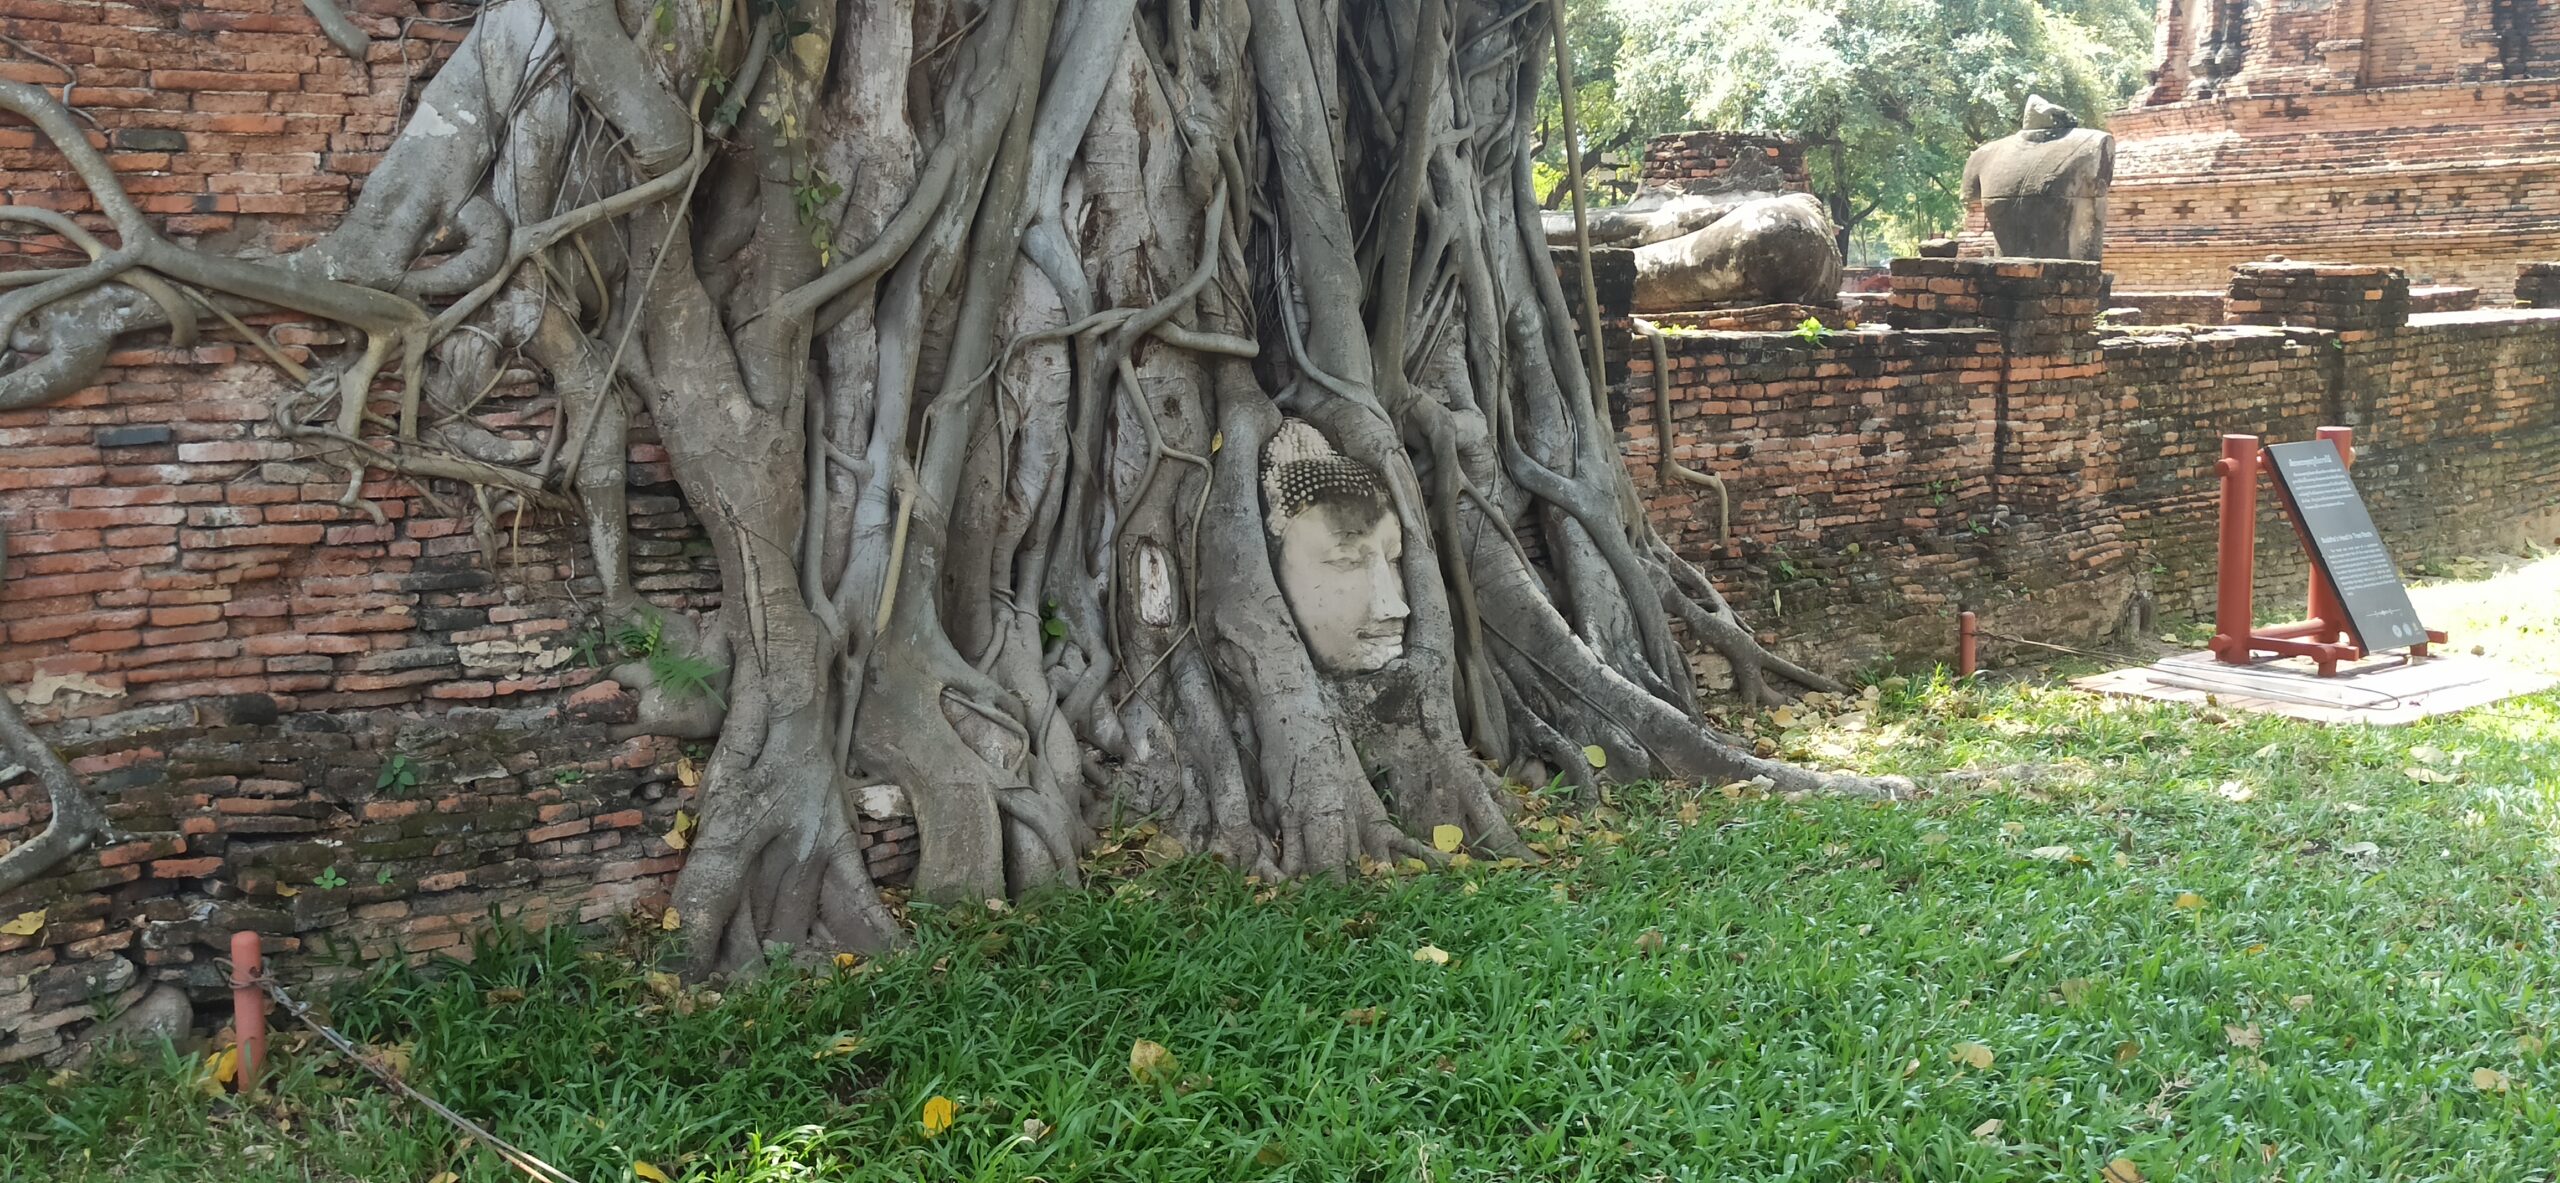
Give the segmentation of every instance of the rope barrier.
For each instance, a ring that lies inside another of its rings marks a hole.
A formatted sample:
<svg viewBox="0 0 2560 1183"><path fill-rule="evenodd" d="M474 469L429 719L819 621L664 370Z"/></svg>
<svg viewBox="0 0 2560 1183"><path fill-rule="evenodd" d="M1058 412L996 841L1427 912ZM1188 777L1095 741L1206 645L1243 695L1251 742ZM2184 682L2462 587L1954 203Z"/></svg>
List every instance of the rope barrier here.
<svg viewBox="0 0 2560 1183"><path fill-rule="evenodd" d="M416 1102L497 1153L509 1165L541 1183L581 1183L576 1178L417 1090L390 1070L363 1053L350 1039L312 1016L307 1006L293 999L275 979L262 975L251 980L288 1014L320 1036L328 1044L400 1094ZM222 965L227 975L231 968L226 960Z"/></svg>

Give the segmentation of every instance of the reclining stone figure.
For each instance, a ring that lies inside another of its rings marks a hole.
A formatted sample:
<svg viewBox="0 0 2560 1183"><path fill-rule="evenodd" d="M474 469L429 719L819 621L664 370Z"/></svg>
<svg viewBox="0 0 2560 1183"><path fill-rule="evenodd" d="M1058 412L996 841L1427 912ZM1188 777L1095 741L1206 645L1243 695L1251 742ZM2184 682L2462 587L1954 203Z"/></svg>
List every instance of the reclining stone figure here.
<svg viewBox="0 0 2560 1183"><path fill-rule="evenodd" d="M1778 303L1836 306L1843 264L1837 243L1837 230L1820 200L1809 194L1782 192L1777 174L1762 164L1756 171L1738 168L1713 189L1650 189L1622 206L1589 211L1590 246L1634 248L1636 267L1634 306L1640 312L1679 311ZM1570 248L1577 240L1570 210L1546 212L1542 226L1549 245Z"/></svg>

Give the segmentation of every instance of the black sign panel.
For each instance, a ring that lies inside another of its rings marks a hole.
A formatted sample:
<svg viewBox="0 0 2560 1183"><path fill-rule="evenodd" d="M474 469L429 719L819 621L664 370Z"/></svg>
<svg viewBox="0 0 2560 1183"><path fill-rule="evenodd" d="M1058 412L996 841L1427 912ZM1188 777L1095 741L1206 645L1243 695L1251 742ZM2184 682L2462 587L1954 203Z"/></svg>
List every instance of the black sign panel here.
<svg viewBox="0 0 2560 1183"><path fill-rule="evenodd" d="M2426 642L2425 630L2337 447L2327 439L2269 445L2265 450L2277 486L2311 546L2315 566L2345 608L2348 630L2368 653L2402 648Z"/></svg>

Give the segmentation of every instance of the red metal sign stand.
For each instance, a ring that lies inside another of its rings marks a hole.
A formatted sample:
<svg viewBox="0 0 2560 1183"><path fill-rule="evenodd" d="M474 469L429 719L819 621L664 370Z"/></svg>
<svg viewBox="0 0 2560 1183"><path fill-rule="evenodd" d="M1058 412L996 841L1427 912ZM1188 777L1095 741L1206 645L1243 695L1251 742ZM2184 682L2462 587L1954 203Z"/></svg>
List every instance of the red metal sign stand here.
<svg viewBox="0 0 2560 1183"><path fill-rule="evenodd" d="M2308 590L2308 620L2261 629L2254 627L2254 567L2259 476L2267 467L2258 436L2226 433L2216 470L2220 479L2218 570L2215 635L2208 648L2224 664L2249 665L2259 653L2312 658L2321 677L2335 676L2339 663L2365 657L2368 653L2349 630L2346 612L2322 575L2308 537L2300 540L2313 561ZM2317 437L2335 444L2344 465L2352 466L2354 454L2350 427L2319 427ZM2414 659L2429 656L2428 643L2410 647ZM2429 630L2429 642L2439 645L2447 640L2445 633Z"/></svg>

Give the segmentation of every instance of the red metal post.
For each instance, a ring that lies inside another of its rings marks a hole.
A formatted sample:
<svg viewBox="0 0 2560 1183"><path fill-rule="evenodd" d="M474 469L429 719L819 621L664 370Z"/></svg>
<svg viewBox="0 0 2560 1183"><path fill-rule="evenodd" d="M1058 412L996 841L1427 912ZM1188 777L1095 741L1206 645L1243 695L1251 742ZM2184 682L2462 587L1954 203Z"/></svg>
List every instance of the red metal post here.
<svg viewBox="0 0 2560 1183"><path fill-rule="evenodd" d="M266 998L261 982L262 975L260 938L255 932L235 932L231 942L232 984L239 1055L237 1074L239 1092L245 1096L256 1090L267 1048L266 1027Z"/></svg>
<svg viewBox="0 0 2560 1183"><path fill-rule="evenodd" d="M2260 447L2258 436L2228 433L2222 437L2222 456L2215 467L2220 481L2216 616L2216 635L2209 646L2221 663L2246 666L2251 660L2251 634L2254 623L2254 560Z"/></svg>
<svg viewBox="0 0 2560 1183"><path fill-rule="evenodd" d="M1969 611L1960 612L1958 667L1959 676L1972 677L1978 671L1978 619L1976 613Z"/></svg>
<svg viewBox="0 0 2560 1183"><path fill-rule="evenodd" d="M2309 622L2317 626L2308 636L2321 643L2338 643L2346 632L2347 618L2343 604L2339 601L2315 562L2310 573L2307 600ZM2351 428L2340 426L2324 426L2317 430L2317 438L2333 443L2339 452L2342 464L2351 468L2354 457Z"/></svg>

